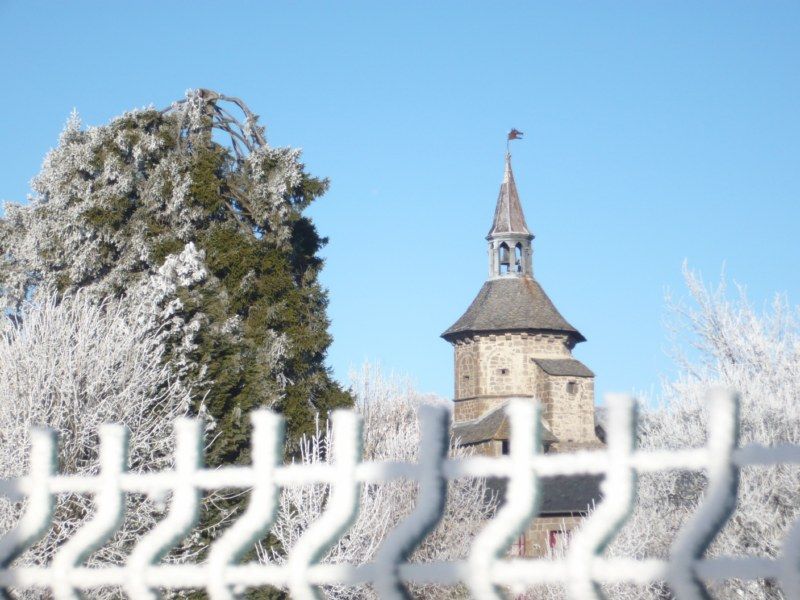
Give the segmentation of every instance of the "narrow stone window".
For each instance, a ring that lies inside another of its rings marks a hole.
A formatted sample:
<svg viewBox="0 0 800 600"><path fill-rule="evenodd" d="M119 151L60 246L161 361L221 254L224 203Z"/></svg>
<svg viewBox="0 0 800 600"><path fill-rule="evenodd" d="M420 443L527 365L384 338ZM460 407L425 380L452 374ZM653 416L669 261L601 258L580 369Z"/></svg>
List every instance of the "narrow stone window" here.
<svg viewBox="0 0 800 600"><path fill-rule="evenodd" d="M566 386L566 389L569 394L575 394L577 391L577 383L574 381L569 381Z"/></svg>
<svg viewBox="0 0 800 600"><path fill-rule="evenodd" d="M470 376L468 375L464 375L463 378L465 380L469 380L470 378Z"/></svg>
<svg viewBox="0 0 800 600"><path fill-rule="evenodd" d="M498 370L501 375L508 375L509 371L509 369L505 368L502 368Z"/></svg>
<svg viewBox="0 0 800 600"><path fill-rule="evenodd" d="M515 247L515 270L518 274L522 272L522 246L519 242Z"/></svg>
<svg viewBox="0 0 800 600"><path fill-rule="evenodd" d="M510 453L510 449L509 440L501 440L501 451L502 455L507 455Z"/></svg>

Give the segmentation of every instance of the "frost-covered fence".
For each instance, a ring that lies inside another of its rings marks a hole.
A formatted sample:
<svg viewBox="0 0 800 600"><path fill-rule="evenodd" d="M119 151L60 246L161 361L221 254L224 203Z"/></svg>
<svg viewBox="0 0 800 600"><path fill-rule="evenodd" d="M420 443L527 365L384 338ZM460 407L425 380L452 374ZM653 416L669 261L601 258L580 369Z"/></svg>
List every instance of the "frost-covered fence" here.
<svg viewBox="0 0 800 600"><path fill-rule="evenodd" d="M119 585L131 599L157 598L158 589L204 588L213 599L228 599L247 588L269 585L286 588L294 599L318 598L317 586L372 584L382 598L406 598L404 582L465 584L475 599L503 599L503 588L520 589L547 583L563 583L572 599L600 598L602 583L666 581L678 599L708 598L703 581L733 578L775 580L788 598L800 598L800 524L788 532L779 558L732 557L704 559L702 555L735 507L739 467L800 463L800 446L768 448L757 446L738 447L738 399L732 394L718 391L710 396L708 442L703 448L675 451L637 451L635 447L636 409L628 397L609 398L608 449L567 454L541 454L538 408L523 399L508 404L511 426L510 455L493 458L478 456L449 460L449 413L442 407L425 406L420 409L421 438L418 463L361 462L360 421L354 413L343 411L332 414L334 442L329 464L282 465L283 426L281 418L268 411L253 412L252 465L203 470L200 421L177 420L175 468L167 472L126 473L126 431L111 424L100 431L99 473L92 477L58 474L54 433L46 430L33 431L29 476L0 482L0 494L28 502L17 526L0 539L0 585L4 589L49 589L57 599L77 599L82 590ZM669 561L603 558L603 551L630 514L636 498L637 474L670 469L705 470L708 483L704 500L672 544ZM572 538L564 559L507 559L505 551L536 515L542 477L579 474L605 474L603 500ZM466 560L454 562L412 563L407 560L416 546L442 517L448 479L491 476L508 479L506 502L478 534ZM361 484L386 482L397 477L419 482L418 500L413 511L389 534L373 562L361 565L319 563L321 557L346 531L358 513ZM326 510L289 551L285 564L241 564L238 559L268 532L275 517L280 488L315 483L331 485ZM197 521L202 493L222 489L250 490L247 511L213 543L203 564L164 564L159 560L188 534ZM81 563L112 536L122 521L126 493L170 498L166 517L135 544L124 565L88 568ZM90 494L97 508L90 520L59 549L50 565L14 567L12 562L48 531L58 493Z"/></svg>

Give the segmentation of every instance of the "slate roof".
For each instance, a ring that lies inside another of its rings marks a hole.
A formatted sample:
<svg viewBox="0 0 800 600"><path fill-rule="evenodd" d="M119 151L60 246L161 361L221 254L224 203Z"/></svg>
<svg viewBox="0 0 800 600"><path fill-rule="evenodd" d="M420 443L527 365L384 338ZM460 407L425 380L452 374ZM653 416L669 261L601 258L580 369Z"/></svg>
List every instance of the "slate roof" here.
<svg viewBox="0 0 800 600"><path fill-rule="evenodd" d="M458 321L441 335L447 340L452 342L458 334L519 331L542 331L568 333L578 342L586 341L584 336L564 319L536 280L529 277L508 277L493 279L486 281L471 305Z"/></svg>
<svg viewBox="0 0 800 600"><path fill-rule="evenodd" d="M521 206L511 166L510 154L506 154L505 171L499 194L492 226L487 237L490 238L499 234L521 234L533 237L528 229Z"/></svg>
<svg viewBox="0 0 800 600"><path fill-rule="evenodd" d="M575 359L548 359L534 358L535 363L550 375L557 376L593 377L594 373L582 363Z"/></svg>
<svg viewBox="0 0 800 600"><path fill-rule="evenodd" d="M541 478L542 492L542 498L540 509L540 515L586 513L589 507L600 502L602 495L600 487L603 477L602 475L562 475ZM507 479L491 478L487 480L487 488L496 494L501 504L504 502L507 483Z"/></svg>
<svg viewBox="0 0 800 600"><path fill-rule="evenodd" d="M454 424L452 429L453 437L458 439L460 445L467 445L492 440L507 440L510 436L510 427L509 420L505 412L506 402L476 420ZM558 440L547 428L543 427L542 443L551 443Z"/></svg>

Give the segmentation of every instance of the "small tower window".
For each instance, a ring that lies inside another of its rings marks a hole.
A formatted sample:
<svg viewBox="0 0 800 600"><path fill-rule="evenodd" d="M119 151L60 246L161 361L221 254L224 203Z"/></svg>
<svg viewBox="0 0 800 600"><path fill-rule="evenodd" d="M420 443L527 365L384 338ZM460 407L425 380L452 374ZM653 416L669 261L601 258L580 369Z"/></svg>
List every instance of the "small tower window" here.
<svg viewBox="0 0 800 600"><path fill-rule="evenodd" d="M566 391L570 394L575 394L577 391L577 383L574 381L568 381L566 385Z"/></svg>
<svg viewBox="0 0 800 600"><path fill-rule="evenodd" d="M522 272L522 245L518 242L515 247L515 270L518 274Z"/></svg>
<svg viewBox="0 0 800 600"><path fill-rule="evenodd" d="M501 375L508 375L509 371L509 369L505 368L502 368L498 370Z"/></svg>
<svg viewBox="0 0 800 600"><path fill-rule="evenodd" d="M509 440L501 440L501 454L504 455L509 455L510 451L510 447Z"/></svg>

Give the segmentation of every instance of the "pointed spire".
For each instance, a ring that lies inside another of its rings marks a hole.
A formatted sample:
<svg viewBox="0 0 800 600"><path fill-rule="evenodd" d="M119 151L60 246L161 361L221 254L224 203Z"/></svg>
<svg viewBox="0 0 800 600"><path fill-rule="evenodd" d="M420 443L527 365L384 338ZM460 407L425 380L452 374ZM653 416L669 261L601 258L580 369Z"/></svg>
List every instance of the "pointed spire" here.
<svg viewBox="0 0 800 600"><path fill-rule="evenodd" d="M527 235L533 237L528 229L521 206L511 166L511 154L507 153L505 159L505 172L498 199L492 226L487 238L491 238L498 235L511 234Z"/></svg>

